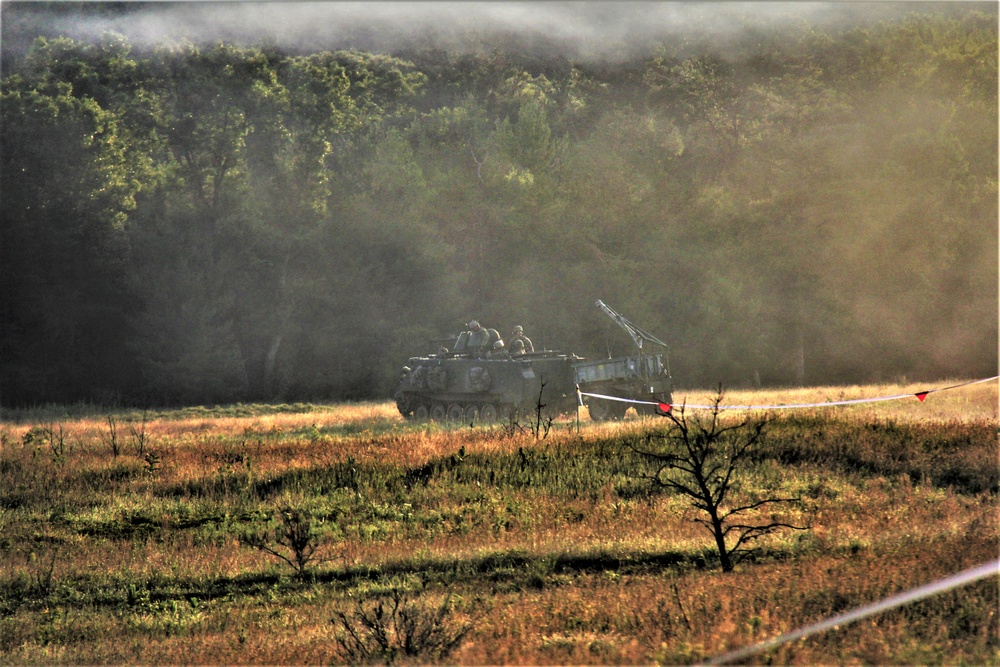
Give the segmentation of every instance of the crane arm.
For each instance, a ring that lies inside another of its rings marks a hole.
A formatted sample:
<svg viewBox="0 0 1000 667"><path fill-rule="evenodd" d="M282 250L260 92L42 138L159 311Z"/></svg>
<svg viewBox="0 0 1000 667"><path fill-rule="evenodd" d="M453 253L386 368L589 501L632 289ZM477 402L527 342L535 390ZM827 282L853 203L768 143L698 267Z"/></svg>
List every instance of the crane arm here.
<svg viewBox="0 0 1000 667"><path fill-rule="evenodd" d="M635 325L629 320L607 305L598 298L595 305L626 331L633 340L641 352L644 340L667 348L667 344L657 338L651 334Z"/></svg>

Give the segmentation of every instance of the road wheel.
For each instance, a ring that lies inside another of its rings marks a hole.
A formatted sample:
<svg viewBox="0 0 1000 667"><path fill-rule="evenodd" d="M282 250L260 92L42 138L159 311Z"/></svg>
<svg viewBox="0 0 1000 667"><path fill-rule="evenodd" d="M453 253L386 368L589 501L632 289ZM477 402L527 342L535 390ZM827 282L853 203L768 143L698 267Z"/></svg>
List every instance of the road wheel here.
<svg viewBox="0 0 1000 667"><path fill-rule="evenodd" d="M485 404L480 410L480 419L485 423L493 423L497 421L499 416L497 409L493 404Z"/></svg>
<svg viewBox="0 0 1000 667"><path fill-rule="evenodd" d="M464 423L472 424L480 420L480 411L478 405L471 404L465 407L465 413Z"/></svg>
<svg viewBox="0 0 1000 667"><path fill-rule="evenodd" d="M437 403L430 408L429 415L430 419L437 422L444 421L447 415L446 407L443 404Z"/></svg>
<svg viewBox="0 0 1000 667"><path fill-rule="evenodd" d="M457 403L453 403L447 407L447 420L451 422L460 422L464 420L465 411L463 407Z"/></svg>
<svg viewBox="0 0 1000 667"><path fill-rule="evenodd" d="M420 421L426 421L429 417L430 412L428 406L424 404L419 404L414 408L413 415L413 419Z"/></svg>

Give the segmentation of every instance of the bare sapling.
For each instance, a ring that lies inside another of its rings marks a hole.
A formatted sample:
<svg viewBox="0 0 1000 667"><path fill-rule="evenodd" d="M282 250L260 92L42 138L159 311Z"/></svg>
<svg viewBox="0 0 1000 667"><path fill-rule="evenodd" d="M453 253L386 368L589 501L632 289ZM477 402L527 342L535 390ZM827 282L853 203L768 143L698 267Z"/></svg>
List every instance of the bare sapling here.
<svg viewBox="0 0 1000 667"><path fill-rule="evenodd" d="M121 444L118 433L118 423L113 415L108 415L106 420L108 425L108 429L107 433L101 432L101 438L105 443L110 448L114 458L117 459L121 452Z"/></svg>
<svg viewBox="0 0 1000 667"><path fill-rule="evenodd" d="M530 434L536 441L546 439L550 433L554 420L553 416L544 414L544 409L548 406L542 400L544 390L546 383L542 381L539 387L539 392L534 411L534 416L527 417L527 426L521 424L519 410L511 410L506 422L502 426L502 433L508 438L523 434Z"/></svg>
<svg viewBox="0 0 1000 667"><path fill-rule="evenodd" d="M536 403L536 414L535 419L531 425L531 432L536 440L547 438L551 429L554 419L551 415L547 416L543 416L543 410L547 405L541 401L546 383L541 380L539 388L539 394Z"/></svg>
<svg viewBox="0 0 1000 667"><path fill-rule="evenodd" d="M768 506L779 504L799 504L800 498L768 495L740 499L737 504L732 504L751 461L751 456L763 443L769 418L749 416L736 422L720 420L722 392L721 386L707 417L689 417L682 408L665 414L671 425L665 430L653 430L626 440L627 447L643 456L655 466L655 471L640 474L657 486L684 496L699 513L693 520L709 529L714 539L724 573L730 571L753 551L748 547L754 540L782 529L803 530L807 529L781 520L754 520L752 516Z"/></svg>
<svg viewBox="0 0 1000 667"><path fill-rule="evenodd" d="M137 425L134 421L129 423L129 429L135 449L135 453L138 458L144 458L146 448L149 443L150 435L147 430L148 420L148 413L144 409L141 421Z"/></svg>

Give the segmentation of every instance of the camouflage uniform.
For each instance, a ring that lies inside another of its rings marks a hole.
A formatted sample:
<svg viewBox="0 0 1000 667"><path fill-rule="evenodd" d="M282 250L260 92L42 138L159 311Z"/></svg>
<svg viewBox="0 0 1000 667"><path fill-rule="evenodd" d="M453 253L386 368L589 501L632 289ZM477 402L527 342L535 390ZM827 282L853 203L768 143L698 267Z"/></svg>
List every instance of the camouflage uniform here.
<svg viewBox="0 0 1000 667"><path fill-rule="evenodd" d="M502 340L499 340L492 344L492 349L486 354L487 358L492 358L509 359L510 355L506 349Z"/></svg>
<svg viewBox="0 0 1000 667"><path fill-rule="evenodd" d="M490 343L490 336L488 330L480 325L478 321L473 320L466 325L470 327L469 336L466 345L466 349L472 354L478 356L487 351Z"/></svg>
<svg viewBox="0 0 1000 667"><path fill-rule="evenodd" d="M523 327L516 325L512 332L511 343L512 347L515 341L519 341L523 344L524 352L527 353L534 352L534 348L532 343L529 338L526 337L523 332Z"/></svg>

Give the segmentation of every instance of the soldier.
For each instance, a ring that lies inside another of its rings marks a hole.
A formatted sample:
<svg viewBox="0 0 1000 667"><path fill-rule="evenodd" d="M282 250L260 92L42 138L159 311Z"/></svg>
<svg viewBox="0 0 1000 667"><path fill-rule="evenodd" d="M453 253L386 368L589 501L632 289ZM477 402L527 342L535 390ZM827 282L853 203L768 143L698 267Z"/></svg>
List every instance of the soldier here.
<svg viewBox="0 0 1000 667"><path fill-rule="evenodd" d="M511 339L511 344L513 345L515 341L520 341L523 345L525 354L526 353L534 352L534 348L532 343L529 338L526 337L523 332L523 327L520 325L516 325L513 329Z"/></svg>
<svg viewBox="0 0 1000 667"><path fill-rule="evenodd" d="M490 340L489 332L476 320L473 320L467 324L470 330L466 345L466 349L474 356L478 356L487 351Z"/></svg>
<svg viewBox="0 0 1000 667"><path fill-rule="evenodd" d="M504 343L501 339L493 343L491 351L486 354L487 358L492 358L509 359L511 355L506 351Z"/></svg>
<svg viewBox="0 0 1000 667"><path fill-rule="evenodd" d="M519 356L525 354L525 349L523 341L519 339L514 339L511 343L510 348L510 352L511 356Z"/></svg>

